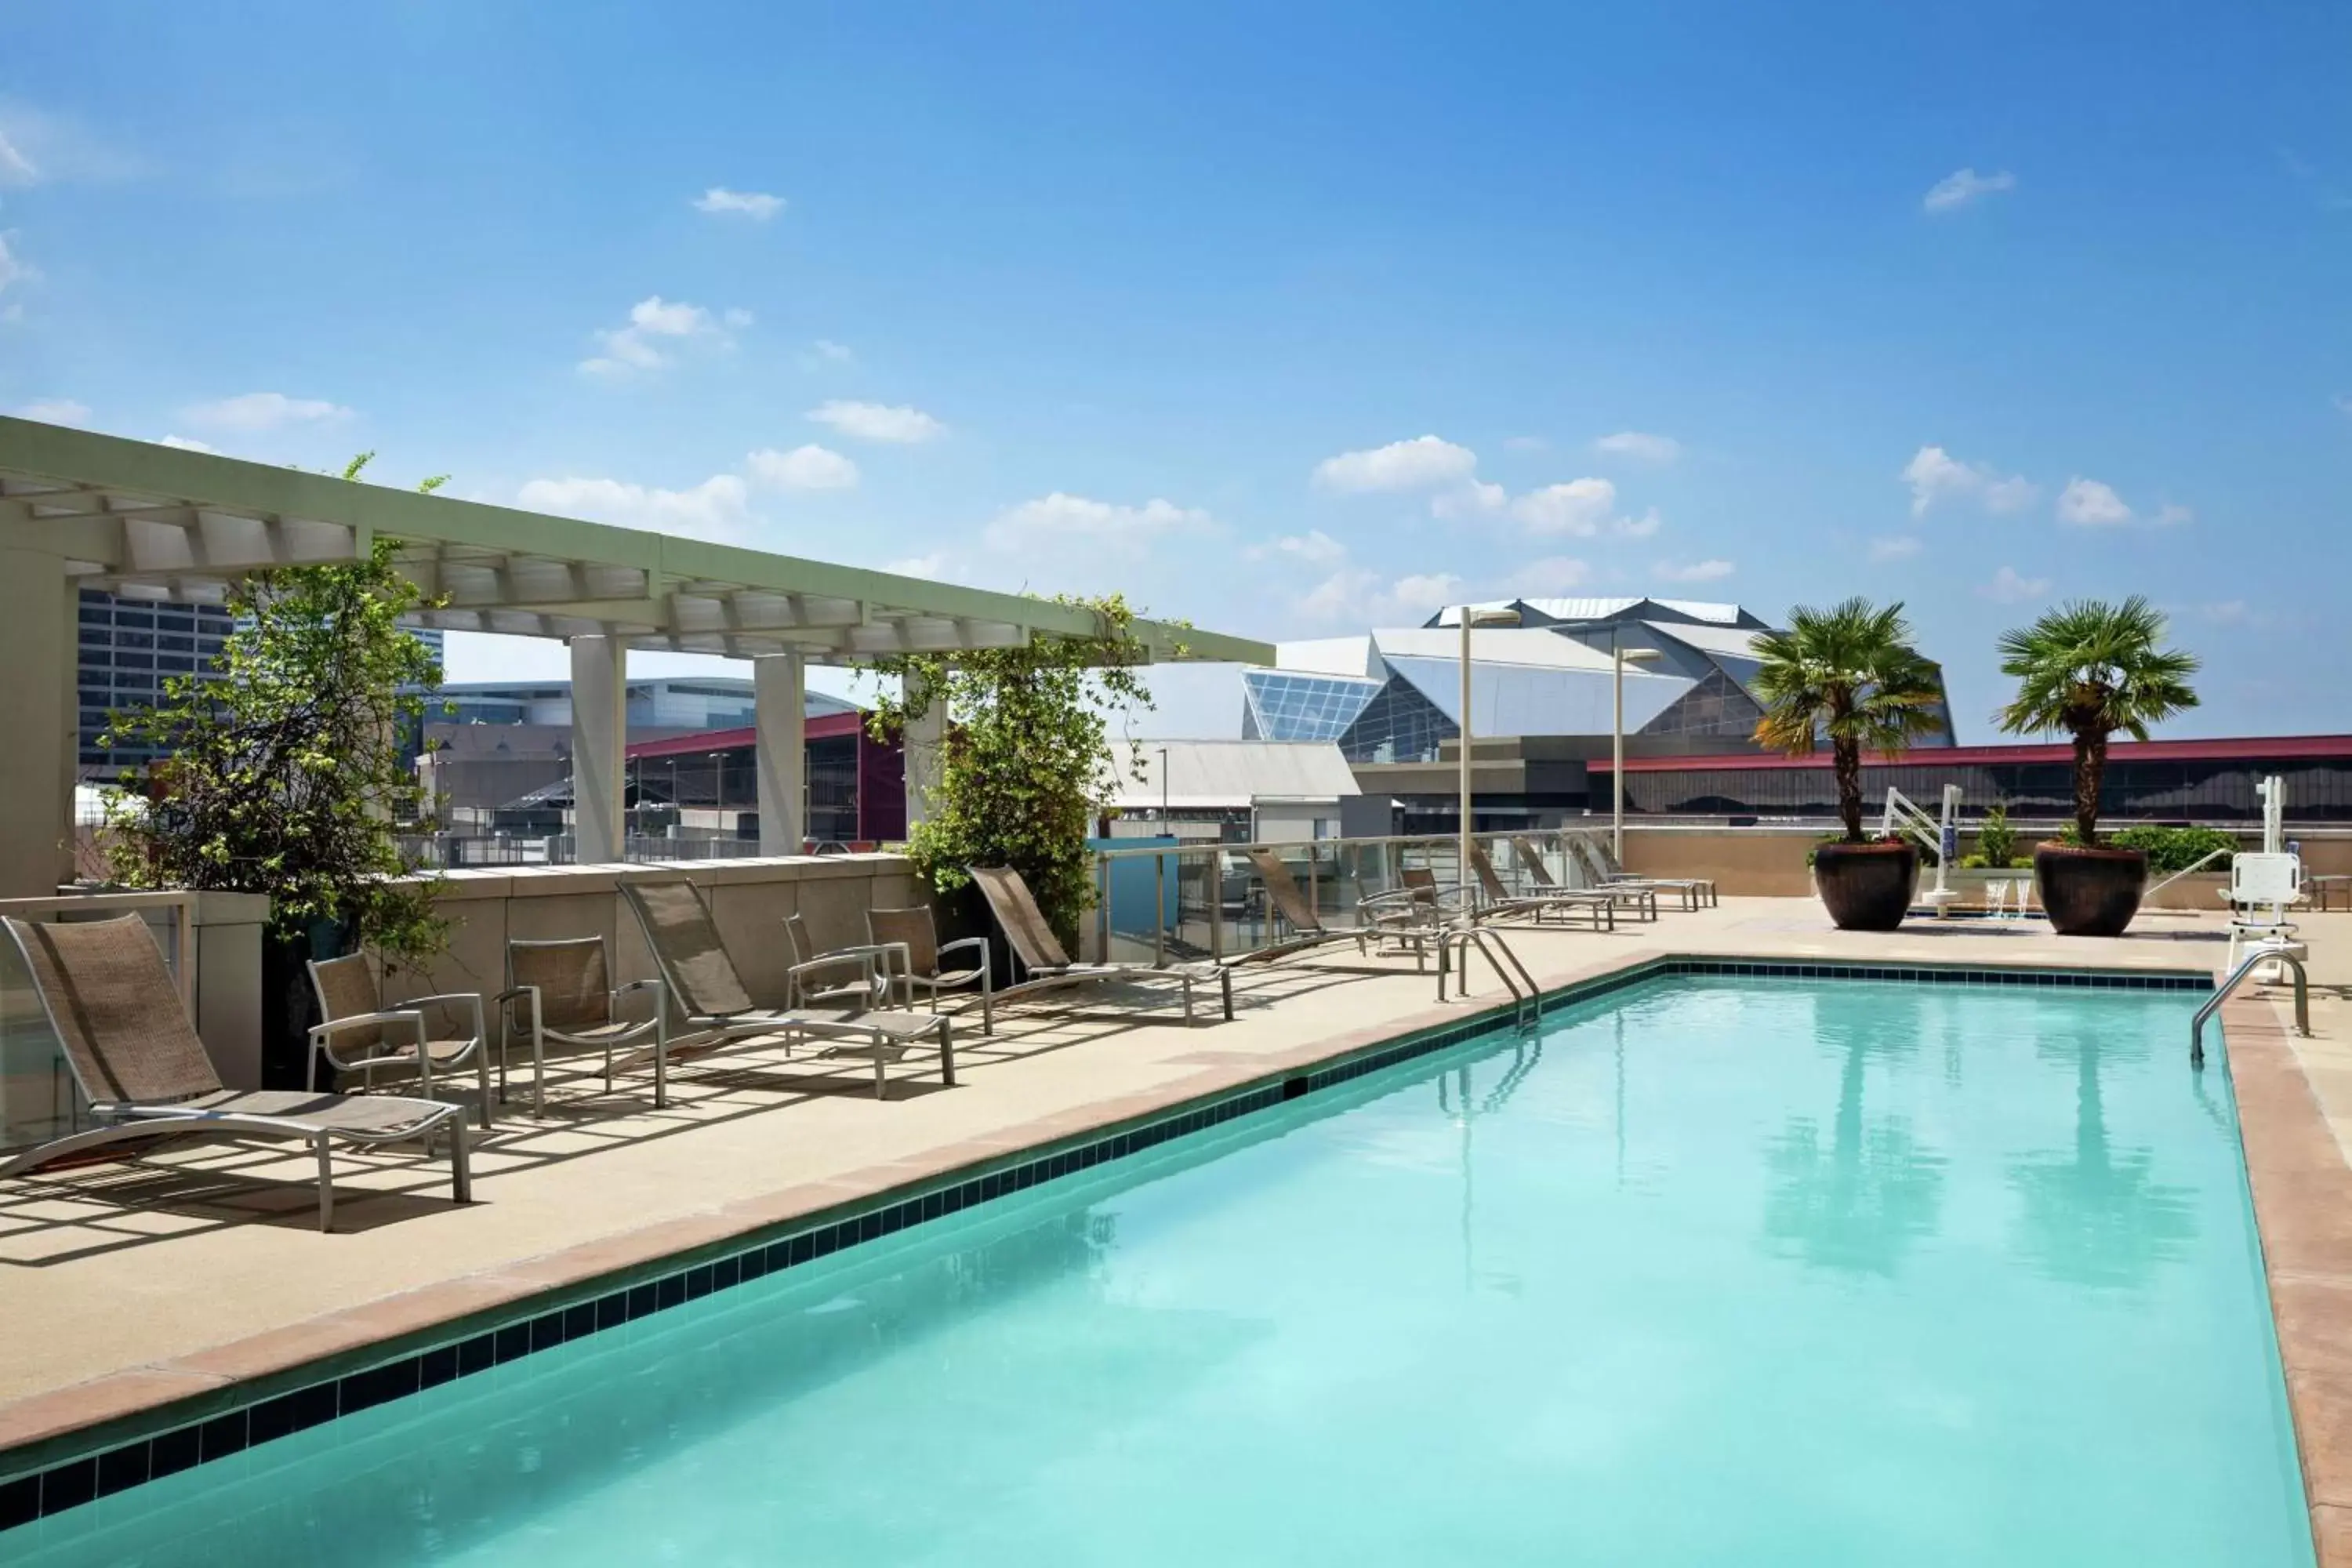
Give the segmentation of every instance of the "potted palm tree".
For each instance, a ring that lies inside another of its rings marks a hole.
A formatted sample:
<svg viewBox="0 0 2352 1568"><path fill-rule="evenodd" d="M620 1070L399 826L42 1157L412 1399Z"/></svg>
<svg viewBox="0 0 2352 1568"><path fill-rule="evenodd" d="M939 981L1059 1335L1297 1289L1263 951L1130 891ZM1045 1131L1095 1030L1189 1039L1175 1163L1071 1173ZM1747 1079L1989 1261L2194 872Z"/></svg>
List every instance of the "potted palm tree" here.
<svg viewBox="0 0 2352 1568"><path fill-rule="evenodd" d="M2074 844L2043 843L2035 849L2036 879L2043 907L2060 934L2112 936L2122 933L2137 911L2147 878L2145 852L2100 845L2097 831L2101 790L2109 738L2119 731L2144 742L2150 725L2197 705L2200 700L2186 681L2200 667L2193 654L2158 647L2166 631L2165 618L2144 597L2135 595L2117 605L2088 600L2062 605L2001 637L2002 672L2019 682L2016 697L1997 715L2000 729L2014 734L2068 733L2073 739Z"/></svg>
<svg viewBox="0 0 2352 1568"><path fill-rule="evenodd" d="M1849 930L1890 931L1899 926L1910 905L1919 867L1916 848L1902 839L1871 840L1863 830L1862 753L1897 754L1937 728L1942 688L1936 668L1915 650L1900 602L1882 608L1856 596L1824 611L1801 605L1792 610L1789 629L1762 634L1756 644L1761 661L1754 687L1768 706L1754 732L1758 742L1794 756L1812 754L1825 739L1832 750L1843 839L1817 847L1814 862L1815 885L1836 926Z"/></svg>

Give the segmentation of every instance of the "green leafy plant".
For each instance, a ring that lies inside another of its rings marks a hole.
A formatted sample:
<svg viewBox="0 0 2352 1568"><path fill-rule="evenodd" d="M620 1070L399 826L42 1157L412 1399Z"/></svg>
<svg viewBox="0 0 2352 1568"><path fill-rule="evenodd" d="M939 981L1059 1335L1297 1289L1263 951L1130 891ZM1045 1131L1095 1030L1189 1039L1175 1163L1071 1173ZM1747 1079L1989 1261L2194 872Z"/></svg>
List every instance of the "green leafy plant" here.
<svg viewBox="0 0 2352 1568"><path fill-rule="evenodd" d="M904 655L874 661L870 669L900 678L903 696L881 700L868 718L875 736L888 740L943 703L946 730L929 816L909 832L908 853L919 873L943 894L968 885L968 867L1006 865L1019 871L1057 933L1068 942L1095 896L1086 841L1108 799L1118 760L1109 737L1110 718L1123 709L1150 709L1150 694L1140 671L1149 652L1131 633L1135 615L1120 595L1055 601L1095 612L1097 635L1076 638L1034 636L1022 647L939 656ZM1140 774L1140 751L1130 746L1128 767Z"/></svg>
<svg viewBox="0 0 2352 1568"><path fill-rule="evenodd" d="M2014 734L2067 733L2073 738L2074 830L2082 846L2096 847L2100 796L2109 739L2118 731L2145 742L2150 725L2198 705L2199 698L2187 680L2200 668L2197 658L2181 650L2158 648L2167 626L2164 617L2143 596L2134 595L2118 604L2083 600L2058 606L2028 626L2006 632L2000 641L2002 672L2020 682L2016 697L1995 716L2001 730Z"/></svg>
<svg viewBox="0 0 2352 1568"><path fill-rule="evenodd" d="M2221 829L2143 824L2117 830L2108 835L2108 843L2118 847L2139 850L2147 854L2151 871L2167 874L2186 870L2206 857L2224 850L2231 853L2203 868L2226 873L2238 845L2237 836Z"/></svg>
<svg viewBox="0 0 2352 1568"><path fill-rule="evenodd" d="M1997 803L1985 813L1977 831L1977 849L1973 855L1962 858L1960 865L2000 869L2011 868L2023 863L2017 852L2018 836L2011 822L2005 803Z"/></svg>
<svg viewBox="0 0 2352 1568"><path fill-rule="evenodd" d="M1861 761L1864 751L1895 755L1935 730L1942 689L1934 666L1915 650L1900 602L1881 609L1856 596L1823 611L1801 605L1792 610L1789 629L1763 634L1757 641L1761 662L1754 685L1767 707L1754 731L1757 742L1791 755L1812 754L1824 738L1831 746L1845 843L1864 843Z"/></svg>
<svg viewBox="0 0 2352 1568"><path fill-rule="evenodd" d="M378 539L366 557L350 564L276 569L238 580L227 601L236 626L224 644L217 678L172 677L154 708L112 715L105 746L153 745L163 756L144 778L126 773L106 800L110 864L126 885L253 892L268 896L272 935L297 940L317 924L349 925L394 964L419 965L446 946L448 922L433 912L436 883L400 852L393 816L416 795L402 740L442 679L438 658L397 621L427 602L395 566L393 542ZM372 454L355 458L343 476L355 479Z"/></svg>

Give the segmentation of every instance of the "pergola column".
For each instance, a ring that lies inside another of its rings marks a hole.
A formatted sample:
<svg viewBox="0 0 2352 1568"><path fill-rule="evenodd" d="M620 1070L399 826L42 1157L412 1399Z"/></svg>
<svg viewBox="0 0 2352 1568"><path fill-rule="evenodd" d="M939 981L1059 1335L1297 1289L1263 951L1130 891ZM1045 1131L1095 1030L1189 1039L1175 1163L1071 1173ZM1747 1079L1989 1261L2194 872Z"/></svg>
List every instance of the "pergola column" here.
<svg viewBox="0 0 2352 1568"><path fill-rule="evenodd" d="M902 735L907 827L910 835L916 825L929 818L941 781L947 718L945 693L935 694L920 716L908 719ZM905 677L904 698L910 711L915 707L922 692L914 677Z"/></svg>
<svg viewBox="0 0 2352 1568"><path fill-rule="evenodd" d="M756 771L761 855L766 856L800 855L807 834L804 815L806 772L805 729L805 659L799 652L783 652L753 658Z"/></svg>
<svg viewBox="0 0 2352 1568"><path fill-rule="evenodd" d="M576 862L585 864L619 862L624 858L625 825L625 643L614 636L576 636L571 639L573 805Z"/></svg>
<svg viewBox="0 0 2352 1568"><path fill-rule="evenodd" d="M6 737L0 758L0 897L51 897L71 873L72 811L78 712L77 595L62 558L35 550L0 545L0 734Z"/></svg>

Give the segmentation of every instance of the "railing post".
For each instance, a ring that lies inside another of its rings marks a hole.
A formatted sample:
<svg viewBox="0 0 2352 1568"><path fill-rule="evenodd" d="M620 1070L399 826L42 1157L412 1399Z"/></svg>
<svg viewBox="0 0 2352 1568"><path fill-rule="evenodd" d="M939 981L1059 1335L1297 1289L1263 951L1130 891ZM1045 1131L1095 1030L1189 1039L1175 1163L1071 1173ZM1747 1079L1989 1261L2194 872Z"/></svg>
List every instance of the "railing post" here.
<svg viewBox="0 0 2352 1568"><path fill-rule="evenodd" d="M1220 842L1211 847L1208 857L1206 894L1210 915L1210 949L1213 961L1221 961L1224 955L1222 885L1222 867L1223 847Z"/></svg>
<svg viewBox="0 0 2352 1568"><path fill-rule="evenodd" d="M1165 879L1168 857L1165 853L1154 856L1155 882L1154 933L1155 948L1155 966L1164 966L1166 962L1166 895Z"/></svg>
<svg viewBox="0 0 2352 1568"><path fill-rule="evenodd" d="M1108 962L1110 958L1109 944L1111 926L1110 893L1111 875L1110 862L1107 854L1099 850L1095 853L1098 897L1097 923L1097 943L1095 957L1097 962Z"/></svg>

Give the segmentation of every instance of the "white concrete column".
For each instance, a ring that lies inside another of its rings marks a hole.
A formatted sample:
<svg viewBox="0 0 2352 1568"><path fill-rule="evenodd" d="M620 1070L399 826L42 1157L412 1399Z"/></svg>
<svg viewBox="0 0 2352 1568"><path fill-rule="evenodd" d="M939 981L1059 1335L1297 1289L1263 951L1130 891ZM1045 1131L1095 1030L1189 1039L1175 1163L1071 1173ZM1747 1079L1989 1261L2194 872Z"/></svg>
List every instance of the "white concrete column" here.
<svg viewBox="0 0 2352 1568"><path fill-rule="evenodd" d="M0 545L0 733L7 742L0 750L0 897L51 897L72 872L72 803L76 756L78 640L77 595L61 558L37 551Z"/></svg>
<svg viewBox="0 0 2352 1568"><path fill-rule="evenodd" d="M572 754L576 860L583 864L619 862L624 857L625 787L625 643L611 636L581 636L571 638Z"/></svg>
<svg viewBox="0 0 2352 1568"><path fill-rule="evenodd" d="M757 787L761 855L801 855L806 836L805 671L804 655L787 651L753 658Z"/></svg>
<svg viewBox="0 0 2352 1568"><path fill-rule="evenodd" d="M905 727L903 741L907 827L910 831L931 816L933 799L940 784L947 720L945 694L938 695L919 718L910 719ZM911 710L919 692L909 677L905 696Z"/></svg>

